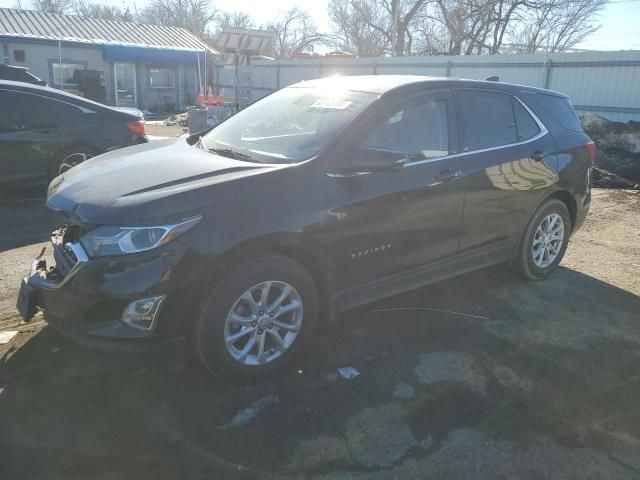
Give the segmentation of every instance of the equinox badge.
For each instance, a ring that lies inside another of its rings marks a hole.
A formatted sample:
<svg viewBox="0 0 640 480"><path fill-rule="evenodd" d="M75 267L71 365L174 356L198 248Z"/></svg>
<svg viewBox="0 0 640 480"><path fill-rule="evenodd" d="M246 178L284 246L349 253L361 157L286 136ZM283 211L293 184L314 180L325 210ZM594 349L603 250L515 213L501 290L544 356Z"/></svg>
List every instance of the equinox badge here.
<svg viewBox="0 0 640 480"><path fill-rule="evenodd" d="M360 251L352 253L351 258L352 260L357 258L364 257L376 254L382 253L392 248L392 244L386 244L384 245L378 246Z"/></svg>

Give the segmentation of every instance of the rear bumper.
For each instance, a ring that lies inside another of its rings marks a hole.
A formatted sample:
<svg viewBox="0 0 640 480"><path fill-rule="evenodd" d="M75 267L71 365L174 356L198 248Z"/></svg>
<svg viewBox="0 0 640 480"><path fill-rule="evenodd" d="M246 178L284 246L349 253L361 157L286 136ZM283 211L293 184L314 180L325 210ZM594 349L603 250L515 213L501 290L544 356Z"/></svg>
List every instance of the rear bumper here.
<svg viewBox="0 0 640 480"><path fill-rule="evenodd" d="M105 349L136 351L162 348L184 337L188 320L191 316L190 305L195 304L186 292L193 292L193 279L184 275L188 268L190 253L182 244L175 242L156 251L117 257L90 259L82 256L81 249L79 260L61 277L58 273L59 265L49 266L41 260L34 263L21 291L18 308L27 321L36 309L43 310L46 322L81 345ZM143 330L124 323L121 319L125 308L133 301L155 296L166 296L151 330ZM60 247L54 244L56 262L61 263L58 251Z"/></svg>

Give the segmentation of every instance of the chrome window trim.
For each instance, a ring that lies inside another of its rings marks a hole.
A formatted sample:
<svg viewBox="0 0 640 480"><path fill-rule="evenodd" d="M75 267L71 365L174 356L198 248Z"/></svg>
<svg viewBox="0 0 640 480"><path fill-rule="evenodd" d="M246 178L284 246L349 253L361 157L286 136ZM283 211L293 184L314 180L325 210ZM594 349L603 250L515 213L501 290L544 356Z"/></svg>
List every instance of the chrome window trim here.
<svg viewBox="0 0 640 480"><path fill-rule="evenodd" d="M462 157L468 155L479 153L483 153L526 144L536 141L545 136L549 133L548 129L529 107L519 98L515 95L510 93L491 89L469 88L454 88L454 90L462 90L483 91L507 95L518 101L534 120L538 126L540 131L534 136L528 139L519 142L481 149L471 150L457 153L453 153L445 156L428 159L406 162L403 168L435 162L449 159ZM327 176L334 178L345 178L371 174L372 172L363 171L361 172L352 172L348 174L342 174L334 172L327 173Z"/></svg>
<svg viewBox="0 0 640 480"><path fill-rule="evenodd" d="M457 89L460 90L476 90L507 95L518 101L534 120L539 129L539 133L528 139L514 143L497 146L465 151L431 159L420 160L406 163L405 167L427 163L446 159L455 158L471 154L488 152L520 145L524 145L538 140L549 133L546 127L537 116L525 103L516 96L510 93L488 89Z"/></svg>

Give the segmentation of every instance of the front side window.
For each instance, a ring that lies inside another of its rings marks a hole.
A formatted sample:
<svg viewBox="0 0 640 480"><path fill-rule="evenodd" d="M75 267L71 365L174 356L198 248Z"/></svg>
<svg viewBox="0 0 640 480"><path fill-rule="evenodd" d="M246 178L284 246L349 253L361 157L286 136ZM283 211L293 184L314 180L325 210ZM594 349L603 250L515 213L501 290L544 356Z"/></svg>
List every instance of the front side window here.
<svg viewBox="0 0 640 480"><path fill-rule="evenodd" d="M410 161L415 161L436 158L448 155L449 151L449 139L447 109L447 101L443 99L429 101L416 105L412 105L392 114L385 122L373 131L364 143L364 147L381 148L403 152L407 155Z"/></svg>
<svg viewBox="0 0 640 480"><path fill-rule="evenodd" d="M77 88L78 84L77 76L74 72L85 69L83 64L69 63L52 63L53 71L54 83L60 87L65 88Z"/></svg>
<svg viewBox="0 0 640 480"><path fill-rule="evenodd" d="M505 94L480 91L459 91L457 94L459 99L465 135L464 150L468 151L496 147L513 144L518 141L514 114L511 100L511 96Z"/></svg>
<svg viewBox="0 0 640 480"><path fill-rule="evenodd" d="M149 83L150 87L155 88L174 88L174 70L170 68L154 67L149 67Z"/></svg>
<svg viewBox="0 0 640 480"><path fill-rule="evenodd" d="M268 163L293 163L310 158L316 154L326 145L367 106L377 98L377 94L336 89L325 89L309 87L289 87L278 91L245 108L215 128L202 138L202 146L207 149L232 149L240 152L250 160Z"/></svg>

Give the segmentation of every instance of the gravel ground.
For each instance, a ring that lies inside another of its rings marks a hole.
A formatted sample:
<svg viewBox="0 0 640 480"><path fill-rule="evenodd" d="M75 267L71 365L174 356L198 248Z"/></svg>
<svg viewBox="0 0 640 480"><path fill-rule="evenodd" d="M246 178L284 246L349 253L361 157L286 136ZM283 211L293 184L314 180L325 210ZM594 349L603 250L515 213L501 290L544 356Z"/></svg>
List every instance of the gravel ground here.
<svg viewBox="0 0 640 480"><path fill-rule="evenodd" d="M191 357L176 353L148 356L126 356L81 349L36 321L26 326L19 325L13 305L19 280L55 222L37 200L0 200L0 329L17 329L21 332L0 349L0 477L8 479L132 479L219 478L434 479L640 479L640 193L594 189L592 209L586 224L572 239L560 269L544 282L523 282L502 267L490 268L348 312L326 327L305 360L294 369L264 383L243 386L223 384L209 377ZM356 367L360 374L349 381L337 375L338 367Z"/></svg>

